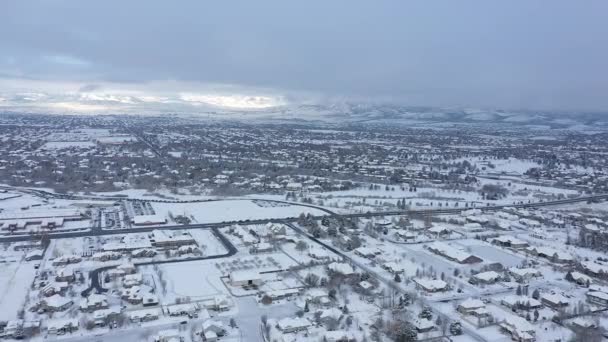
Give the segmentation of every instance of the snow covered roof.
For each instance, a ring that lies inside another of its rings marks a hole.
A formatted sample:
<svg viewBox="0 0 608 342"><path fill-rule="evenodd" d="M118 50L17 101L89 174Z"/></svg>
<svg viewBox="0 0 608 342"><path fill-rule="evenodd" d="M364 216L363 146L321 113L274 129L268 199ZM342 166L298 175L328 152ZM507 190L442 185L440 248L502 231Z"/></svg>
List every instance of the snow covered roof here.
<svg viewBox="0 0 608 342"><path fill-rule="evenodd" d="M495 238L493 240L503 243L508 243L512 245L525 245L529 244L525 241L512 236L507 235L503 235Z"/></svg>
<svg viewBox="0 0 608 342"><path fill-rule="evenodd" d="M332 271L346 275L350 275L354 273L354 270L352 266L348 264L344 263L333 262L326 267Z"/></svg>
<svg viewBox="0 0 608 342"><path fill-rule="evenodd" d="M340 310L336 308L331 308L329 309L323 310L321 313L320 318L332 318L336 320L337 320L342 316L343 312Z"/></svg>
<svg viewBox="0 0 608 342"><path fill-rule="evenodd" d="M534 276L538 276L542 274L539 270L532 268L519 268L513 267L509 269L509 272L515 275L523 277Z"/></svg>
<svg viewBox="0 0 608 342"><path fill-rule="evenodd" d="M242 281L257 280L261 279L261 277L258 271L254 270L243 270L239 271L235 271L230 274L230 277L231 281L241 282Z"/></svg>
<svg viewBox="0 0 608 342"><path fill-rule="evenodd" d="M560 260L570 260L570 261L574 259L572 255L570 253L564 252L564 251L552 248L542 246L544 247L530 247L529 250L534 251L539 254L545 255L549 257L558 256L556 257Z"/></svg>
<svg viewBox="0 0 608 342"><path fill-rule="evenodd" d="M557 293L545 293L541 295L541 299L550 303L560 305L568 305L570 300L561 294Z"/></svg>
<svg viewBox="0 0 608 342"><path fill-rule="evenodd" d="M59 308L67 305L73 302L70 299L62 296L58 294L55 294L51 296L46 298L45 301L47 306L55 308Z"/></svg>
<svg viewBox="0 0 608 342"><path fill-rule="evenodd" d="M531 307L538 307L542 305L539 301L531 297L522 296L514 295L507 295L501 299L501 302L504 302L506 305L511 306L516 306L522 304L528 305L528 302Z"/></svg>
<svg viewBox="0 0 608 342"><path fill-rule="evenodd" d="M468 310L471 309L483 308L487 305L481 301L482 300L470 298L458 304L460 305L458 306Z"/></svg>
<svg viewBox="0 0 608 342"><path fill-rule="evenodd" d="M427 319L415 318L412 322L416 329L421 330L427 330L433 328L434 326L433 322Z"/></svg>
<svg viewBox="0 0 608 342"><path fill-rule="evenodd" d="M427 245L429 249L437 253L439 253L451 259L456 260L459 262L463 262L474 255L470 254L461 250L455 248L447 244L440 242L435 241Z"/></svg>
<svg viewBox="0 0 608 342"><path fill-rule="evenodd" d="M300 329L309 327L312 324L307 319L303 318L293 318L287 317L289 318L284 318L278 321L277 323L279 327L281 330L285 330Z"/></svg>
<svg viewBox="0 0 608 342"><path fill-rule="evenodd" d="M500 274L494 271L486 271L488 272L483 272L473 275L474 278L484 281L493 281L499 278L500 278Z"/></svg>
<svg viewBox="0 0 608 342"><path fill-rule="evenodd" d="M156 214L152 215L135 215L132 220L133 223L137 225L148 224L157 224L166 223L166 218L160 215Z"/></svg>
<svg viewBox="0 0 608 342"><path fill-rule="evenodd" d="M80 324L77 318L68 318L66 319L58 319L48 320L46 324L48 330L59 330L63 329L67 327L76 327Z"/></svg>
<svg viewBox="0 0 608 342"><path fill-rule="evenodd" d="M419 278L414 278L413 281L418 284L424 288L428 290L440 290L445 289L448 285L445 281L437 279Z"/></svg>

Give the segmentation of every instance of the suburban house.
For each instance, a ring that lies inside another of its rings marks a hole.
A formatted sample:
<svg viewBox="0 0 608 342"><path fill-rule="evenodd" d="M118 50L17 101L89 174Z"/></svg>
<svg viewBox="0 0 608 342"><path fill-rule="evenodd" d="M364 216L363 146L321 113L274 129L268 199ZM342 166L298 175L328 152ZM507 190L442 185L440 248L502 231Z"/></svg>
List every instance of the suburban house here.
<svg viewBox="0 0 608 342"><path fill-rule="evenodd" d="M440 292L448 290L449 288L448 284L445 281L437 279L419 278L414 278L413 281L415 284L417 289L422 289L427 292Z"/></svg>
<svg viewBox="0 0 608 342"><path fill-rule="evenodd" d="M527 241L521 240L515 237L506 235L505 235L494 238L491 243L497 245L504 247L519 249L525 248L529 246L529 244Z"/></svg>
<svg viewBox="0 0 608 342"><path fill-rule="evenodd" d="M489 315L489 313L486 307L485 303L478 299L470 298L458 304L457 311L464 315L472 315L477 317L481 317Z"/></svg>
<svg viewBox="0 0 608 342"><path fill-rule="evenodd" d="M569 299L562 295L558 293L543 293L540 298L542 303L554 309L558 309L569 305Z"/></svg>
<svg viewBox="0 0 608 342"><path fill-rule="evenodd" d="M526 282L533 278L543 277L542 276L541 272L537 269L531 268L517 268L513 267L508 270L509 273L516 281L521 282Z"/></svg>
<svg viewBox="0 0 608 342"><path fill-rule="evenodd" d="M461 250L455 248L447 244L440 242L434 242L425 246L428 250L449 260L462 264L467 264L478 263L484 260L478 257L465 252Z"/></svg>
<svg viewBox="0 0 608 342"><path fill-rule="evenodd" d="M296 332L308 329L311 325L310 321L304 318L288 318L290 317L281 319L277 323L277 328L284 333L289 333Z"/></svg>
<svg viewBox="0 0 608 342"><path fill-rule="evenodd" d="M100 294L92 294L87 297L81 300L80 305L80 311L90 312L101 309L107 309L108 305L107 296Z"/></svg>
<svg viewBox="0 0 608 342"><path fill-rule="evenodd" d="M519 342L535 342L535 330L533 326L528 322L524 319L518 316L509 315L505 317L504 321L499 324L501 328L511 335L512 339Z"/></svg>
<svg viewBox="0 0 608 342"><path fill-rule="evenodd" d="M501 298L501 304L512 310L529 310L538 309L542 307L542 303L538 300L531 297L513 295L509 295Z"/></svg>
<svg viewBox="0 0 608 342"><path fill-rule="evenodd" d="M591 290L586 293L587 300L589 303L605 307L608 307L608 293L600 291L591 291Z"/></svg>
<svg viewBox="0 0 608 342"><path fill-rule="evenodd" d="M79 322L77 318L69 318L67 319L59 319L49 320L47 323L47 331L49 335L62 335L68 332L72 332L78 330L79 326Z"/></svg>
<svg viewBox="0 0 608 342"><path fill-rule="evenodd" d="M469 281L470 283L475 284L493 284L499 281L501 277L502 276L498 273L494 271L486 271L488 272L483 272L472 275Z"/></svg>
<svg viewBox="0 0 608 342"><path fill-rule="evenodd" d="M261 275L256 271L252 271L247 270L243 271L235 271L230 274L230 284L233 286L260 286L263 282Z"/></svg>
<svg viewBox="0 0 608 342"><path fill-rule="evenodd" d="M51 296L44 299L43 304L44 308L48 311L54 312L63 311L67 310L74 302L70 299L57 294Z"/></svg>

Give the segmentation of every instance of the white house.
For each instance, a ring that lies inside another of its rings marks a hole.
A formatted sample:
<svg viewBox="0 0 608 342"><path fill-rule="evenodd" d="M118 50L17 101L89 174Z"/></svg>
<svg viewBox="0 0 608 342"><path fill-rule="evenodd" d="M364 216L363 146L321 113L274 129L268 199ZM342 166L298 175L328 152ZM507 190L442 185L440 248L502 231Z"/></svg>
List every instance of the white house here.
<svg viewBox="0 0 608 342"><path fill-rule="evenodd" d="M249 286L253 285L257 286L262 285L263 281L259 272L251 270L246 270L242 271L235 271L230 274L230 282L232 286Z"/></svg>

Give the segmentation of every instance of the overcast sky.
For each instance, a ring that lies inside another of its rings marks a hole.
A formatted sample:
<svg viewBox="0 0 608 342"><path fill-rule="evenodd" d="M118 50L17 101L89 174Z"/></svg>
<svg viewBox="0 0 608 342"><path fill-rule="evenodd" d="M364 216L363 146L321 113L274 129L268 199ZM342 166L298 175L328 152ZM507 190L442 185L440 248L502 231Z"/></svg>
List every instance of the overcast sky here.
<svg viewBox="0 0 608 342"><path fill-rule="evenodd" d="M456 1L326 1L152 1L148 0L58 1L3 0L0 4L0 84L7 102L7 92L29 89L61 92L63 88L84 93L107 91L108 87L156 93L186 93L204 97L208 94L281 97L278 103L300 98L343 98L395 102L414 105L583 110L608 110L608 0L568 1L564 0ZM266 101L267 97L260 97L251 101Z"/></svg>

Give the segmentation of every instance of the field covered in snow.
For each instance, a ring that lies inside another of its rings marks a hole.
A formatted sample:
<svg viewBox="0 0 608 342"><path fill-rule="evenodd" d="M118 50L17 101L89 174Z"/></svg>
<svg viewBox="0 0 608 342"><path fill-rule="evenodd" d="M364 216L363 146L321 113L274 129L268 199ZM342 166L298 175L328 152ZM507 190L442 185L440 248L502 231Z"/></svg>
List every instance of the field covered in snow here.
<svg viewBox="0 0 608 342"><path fill-rule="evenodd" d="M162 216L177 215L184 215L192 218L194 223L212 223L228 221L250 220L276 218L297 217L302 213L316 215L322 215L327 214L320 210L313 208L294 205L271 207L263 207L258 205L251 200L224 200L222 201L214 201L195 203L154 203L154 207L157 214Z"/></svg>

